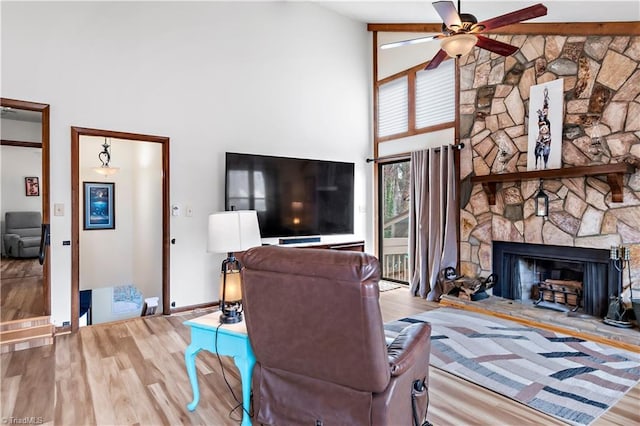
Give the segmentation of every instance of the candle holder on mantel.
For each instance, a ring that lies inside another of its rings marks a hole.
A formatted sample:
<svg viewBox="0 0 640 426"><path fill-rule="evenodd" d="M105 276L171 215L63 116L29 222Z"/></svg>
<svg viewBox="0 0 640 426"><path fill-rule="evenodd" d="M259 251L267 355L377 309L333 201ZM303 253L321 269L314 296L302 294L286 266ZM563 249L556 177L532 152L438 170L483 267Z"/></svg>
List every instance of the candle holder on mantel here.
<svg viewBox="0 0 640 426"><path fill-rule="evenodd" d="M628 270L630 265L630 248L625 246L611 246L610 253L610 259L613 263L614 267L621 273L620 283L617 296L611 296L607 313L603 321L606 324L622 328L630 328L634 325L629 321L630 317L631 309L626 308L622 297L624 276L625 262ZM632 303L633 306L633 298Z"/></svg>

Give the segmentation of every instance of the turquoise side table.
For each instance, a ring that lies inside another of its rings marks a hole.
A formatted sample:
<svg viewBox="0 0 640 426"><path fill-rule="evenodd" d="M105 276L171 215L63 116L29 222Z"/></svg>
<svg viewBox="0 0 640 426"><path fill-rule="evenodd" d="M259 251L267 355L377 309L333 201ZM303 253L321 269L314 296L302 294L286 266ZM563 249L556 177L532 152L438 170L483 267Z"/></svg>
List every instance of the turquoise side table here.
<svg viewBox="0 0 640 426"><path fill-rule="evenodd" d="M217 335L217 354L232 357L240 373L242 385L243 407L242 426L251 426L251 419L249 415L252 372L255 364L255 357L249 341L244 321L234 324L224 324L220 326L219 320L220 311L186 321L183 323L191 328L191 342L185 351L185 360L187 372L191 383L194 400L186 406L191 411L195 410L199 402L200 397L196 371L195 360L197 353L204 349L212 353L216 354L216 333Z"/></svg>

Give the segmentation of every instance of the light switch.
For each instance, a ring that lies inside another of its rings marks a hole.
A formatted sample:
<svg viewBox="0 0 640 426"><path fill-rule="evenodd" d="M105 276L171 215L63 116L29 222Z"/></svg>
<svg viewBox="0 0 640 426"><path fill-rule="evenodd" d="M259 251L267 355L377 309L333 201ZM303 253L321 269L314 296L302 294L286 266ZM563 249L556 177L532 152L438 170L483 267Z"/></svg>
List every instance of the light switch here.
<svg viewBox="0 0 640 426"><path fill-rule="evenodd" d="M190 206L186 206L185 209L185 213L186 217L192 217L193 215L193 208Z"/></svg>
<svg viewBox="0 0 640 426"><path fill-rule="evenodd" d="M173 204L171 210L172 216L180 216L180 206L176 204Z"/></svg>
<svg viewBox="0 0 640 426"><path fill-rule="evenodd" d="M64 204L60 203L56 203L58 204L54 204L54 216L64 216Z"/></svg>

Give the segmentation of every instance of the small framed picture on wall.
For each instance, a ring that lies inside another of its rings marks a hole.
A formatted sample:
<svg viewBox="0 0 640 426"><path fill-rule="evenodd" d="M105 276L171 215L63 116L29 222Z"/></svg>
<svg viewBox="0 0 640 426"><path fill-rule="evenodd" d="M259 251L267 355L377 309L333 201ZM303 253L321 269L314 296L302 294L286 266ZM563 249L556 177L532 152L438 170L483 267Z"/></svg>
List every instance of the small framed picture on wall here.
<svg viewBox="0 0 640 426"><path fill-rule="evenodd" d="M39 178L37 177L25 177L25 195L28 196L39 196L40 194L39 183Z"/></svg>
<svg viewBox="0 0 640 426"><path fill-rule="evenodd" d="M115 183L83 182L84 190L84 230L94 230L115 229Z"/></svg>

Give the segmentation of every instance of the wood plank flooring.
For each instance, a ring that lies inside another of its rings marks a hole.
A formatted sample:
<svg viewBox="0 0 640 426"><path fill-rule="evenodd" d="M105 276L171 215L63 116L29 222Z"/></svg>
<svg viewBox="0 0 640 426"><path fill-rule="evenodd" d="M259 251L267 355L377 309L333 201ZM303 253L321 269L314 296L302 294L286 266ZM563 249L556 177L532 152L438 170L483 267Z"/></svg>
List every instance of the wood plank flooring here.
<svg viewBox="0 0 640 426"><path fill-rule="evenodd" d="M226 377L236 396L242 395L239 375L231 358L216 356L205 351L199 354L196 361L201 393L200 403L194 412L189 412L185 406L193 398L184 363L184 350L190 341L189 330L182 322L209 312L200 311L169 316L148 317L82 328L78 333L58 336L54 345L5 354L0 357L0 415L2 419L42 418L44 424L59 425L230 425L239 424L241 413L227 386L221 372L221 363ZM499 395L431 367L429 420L436 425L559 425L563 423ZM439 307L434 303L411 297L405 288L380 293L384 320L388 321ZM640 387L636 387L594 425L639 423Z"/></svg>
<svg viewBox="0 0 640 426"><path fill-rule="evenodd" d="M24 259L2 258L0 262L0 321L2 322L35 317L44 315L44 303L42 282L43 276L42 268L37 259Z"/></svg>

